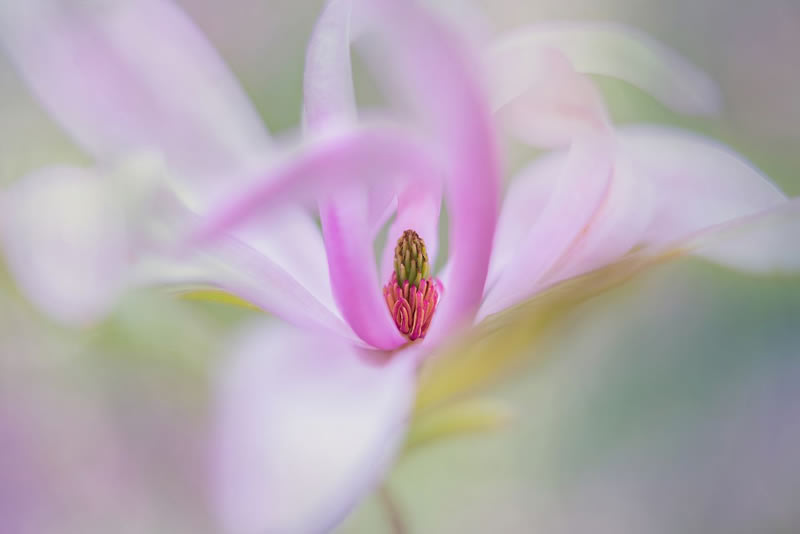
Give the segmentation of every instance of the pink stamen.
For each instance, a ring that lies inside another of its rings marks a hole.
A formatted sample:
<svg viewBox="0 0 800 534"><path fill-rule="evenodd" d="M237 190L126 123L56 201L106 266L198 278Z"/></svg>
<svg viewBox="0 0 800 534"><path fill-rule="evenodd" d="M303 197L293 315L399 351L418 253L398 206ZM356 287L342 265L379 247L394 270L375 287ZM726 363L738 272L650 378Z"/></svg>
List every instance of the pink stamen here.
<svg viewBox="0 0 800 534"><path fill-rule="evenodd" d="M418 287L410 284L407 280L401 286L398 282L396 274L394 271L389 282L384 288L383 292L390 312L399 331L412 341L425 337L429 327L439 299L439 295L442 289L441 281L432 279L424 279L420 281Z"/></svg>

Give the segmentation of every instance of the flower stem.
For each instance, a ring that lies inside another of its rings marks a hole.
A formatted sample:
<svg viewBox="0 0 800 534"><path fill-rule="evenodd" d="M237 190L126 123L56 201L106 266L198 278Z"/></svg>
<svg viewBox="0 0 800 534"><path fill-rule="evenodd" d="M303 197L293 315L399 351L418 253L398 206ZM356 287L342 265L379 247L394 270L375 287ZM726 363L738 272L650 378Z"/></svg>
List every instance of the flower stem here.
<svg viewBox="0 0 800 534"><path fill-rule="evenodd" d="M392 534L409 534L408 528L400 510L392 494L387 485L382 485L378 490L377 495L385 511L390 527Z"/></svg>

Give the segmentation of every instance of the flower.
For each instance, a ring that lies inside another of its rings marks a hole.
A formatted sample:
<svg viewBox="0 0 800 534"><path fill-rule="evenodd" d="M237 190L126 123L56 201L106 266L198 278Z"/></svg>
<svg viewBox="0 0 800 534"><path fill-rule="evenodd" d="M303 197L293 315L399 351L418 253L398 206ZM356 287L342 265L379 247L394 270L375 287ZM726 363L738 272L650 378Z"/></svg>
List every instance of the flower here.
<svg viewBox="0 0 800 534"><path fill-rule="evenodd" d="M491 315L495 318L559 282L629 257L646 257L684 238L683 247L731 265L753 269L798 268L782 229L796 221L797 206L736 155L706 139L672 130L642 127L615 130L591 81L577 71L616 76L647 89L678 111L705 112L717 105L712 83L682 59L644 37L623 28L592 25L542 26L501 37L480 55L455 31L409 1L329 1L313 33L306 60L302 140L287 147L274 146L230 74L190 21L172 4L159 0L143 0L95 9L40 1L11 7L3 29L6 48L43 104L98 162L97 170L53 169L30 177L5 196L3 235L8 262L36 302L66 318L84 294L64 294L64 279L52 283L53 269L28 267L38 254L59 253L56 272L113 272L111 288L93 276L83 285L97 291L80 320L102 314L138 268L161 262L155 279L220 288L283 319L256 325L232 347L219 381L216 495L221 522L227 532L313 532L331 529L378 480L399 448L408 425L420 370L434 351L459 341L464 331ZM98 176L108 161L145 150L162 163L169 206L147 202L147 212L165 219L166 239L113 210L85 224L93 229L110 218L122 229L92 240L77 228L79 242L100 245L87 266L85 250L60 250L47 243L64 220L29 218L55 180L96 200L80 214L94 213L112 198ZM357 116L350 62L352 40L369 43L363 52L394 107L378 121ZM527 143L556 150L536 160L512 181L502 205L497 123ZM438 256L438 226L442 201L447 205L449 251L445 268L428 276ZM401 242L384 250L379 277L373 249L376 234L394 213L388 237ZM758 251L766 234L781 245ZM603 54L619 47L633 52L625 57ZM321 235L308 206L316 201ZM750 224L729 221L751 215ZM757 233L740 240L742 228ZM712 233L694 233L724 223ZM108 255L112 245L124 253Z"/></svg>

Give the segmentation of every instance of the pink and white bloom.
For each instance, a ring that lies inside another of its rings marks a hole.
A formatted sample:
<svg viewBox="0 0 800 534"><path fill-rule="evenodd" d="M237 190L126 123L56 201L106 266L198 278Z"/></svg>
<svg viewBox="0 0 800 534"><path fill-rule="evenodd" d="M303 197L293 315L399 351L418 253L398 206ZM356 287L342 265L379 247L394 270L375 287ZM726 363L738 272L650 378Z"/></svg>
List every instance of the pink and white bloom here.
<svg viewBox="0 0 800 534"><path fill-rule="evenodd" d="M39 100L97 162L97 169L51 168L28 177L3 196L2 237L8 262L33 300L60 318L85 321L104 313L120 289L144 281L192 283L222 289L274 314L282 320L256 325L234 345L219 382L218 464L213 485L221 522L227 532L316 532L331 529L378 481L390 464L408 425L419 369L429 355L466 328L560 281L614 262L634 249L686 239L697 252L731 265L755 270L796 269L800 259L781 232L797 221L798 207L746 162L720 145L692 134L646 126L615 130L587 73L615 76L645 88L677 111L708 112L717 105L713 84L690 64L646 38L623 28L591 25L558 25L527 28L501 38L478 54L454 31L408 0L330 1L319 19L307 53L302 140L288 147L272 142L243 93L218 56L182 12L165 0L141 0L96 8L39 0L3 8L5 46ZM108 210L118 196L102 175L116 161L144 152L166 177L157 194L128 211ZM350 46L356 42L391 102L388 112L358 115L350 65ZM534 161L512 180L501 206L502 173L497 137L500 126L529 144L556 150ZM699 231L746 216L753 216L746 239L721 241ZM446 267L435 273L442 202L449 216ZM376 235L392 216L388 244L377 266L373 250ZM58 189L80 198L81 209L43 211L37 206L77 205ZM134 220L143 213L163 222L155 226ZM764 251L764 235L774 240Z"/></svg>

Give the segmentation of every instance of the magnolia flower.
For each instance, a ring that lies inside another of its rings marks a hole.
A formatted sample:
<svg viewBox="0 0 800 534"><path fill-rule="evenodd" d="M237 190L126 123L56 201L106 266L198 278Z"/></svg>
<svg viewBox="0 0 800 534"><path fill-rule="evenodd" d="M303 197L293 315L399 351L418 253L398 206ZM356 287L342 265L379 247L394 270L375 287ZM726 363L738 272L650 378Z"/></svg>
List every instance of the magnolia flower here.
<svg viewBox="0 0 800 534"><path fill-rule="evenodd" d="M63 318L86 320L106 312L114 294L133 283L160 281L215 288L275 314L280 320L256 325L232 347L219 382L215 498L222 526L229 532L316 532L331 529L380 479L401 445L414 405L430 410L470 391L532 335L530 305L568 306L670 253L690 250L733 266L759 270L798 267L783 230L796 221L797 206L739 157L711 141L680 132L644 127L615 131L593 84L581 72L615 76L640 86L679 111L705 112L717 105L712 83L682 59L642 36L622 28L586 25L532 27L503 37L479 53L460 34L409 1L329 2L309 43L304 84L304 138L286 148L272 143L242 91L192 23L172 3L144 0L95 8L40 1L7 7L3 35L10 55L41 102L97 161L96 170L53 168L29 176L4 196L3 237L8 263L34 301ZM116 195L101 177L112 161L150 153L166 180L157 201L135 202L134 213L165 219L156 229L138 223L130 211L108 209ZM350 64L350 41L368 44L361 50L390 101L390 113L357 116ZM512 180L502 204L497 129L505 127L525 142L557 150L533 163ZM64 195L52 196L54 182L81 199L81 207L68 210L83 226L59 219L60 209L43 219L29 215L40 206L60 208ZM578 290L542 292L555 284L623 259L622 266L582 280ZM441 204L447 206L448 252L443 269L436 271ZM428 376L447 376L444 388L416 391L421 370ZM388 224L389 241L377 267L373 248L379 229ZM517 344L488 347L483 341L514 332ZM455 360L468 373L448 375L440 363ZM54 237L82 245L54 247ZM70 277L84 282L70 293ZM430 354L450 346L438 359Z"/></svg>

